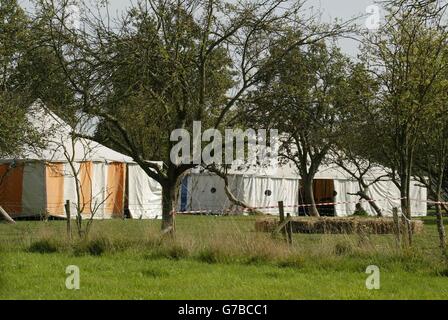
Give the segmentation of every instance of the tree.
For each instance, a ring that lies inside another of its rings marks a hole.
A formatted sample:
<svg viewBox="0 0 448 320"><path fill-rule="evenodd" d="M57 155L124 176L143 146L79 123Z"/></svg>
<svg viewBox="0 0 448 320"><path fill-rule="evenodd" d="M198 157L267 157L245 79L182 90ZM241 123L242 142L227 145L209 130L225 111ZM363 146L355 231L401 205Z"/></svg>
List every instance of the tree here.
<svg viewBox="0 0 448 320"><path fill-rule="evenodd" d="M68 171L59 173L73 179L75 186L75 191L76 227L79 238L83 239L87 238L96 215L102 206L104 206L110 196L110 193L105 194L108 190L102 190L97 194L93 194L93 189L86 189L82 184L92 185L92 177L88 166L92 163L88 161L89 156L95 153L98 146L91 141L76 137L74 130L70 137L70 144L67 145L64 135L61 141L55 140L56 148L61 150L68 165ZM83 218L86 218L86 222L83 224ZM105 195L103 199L101 195ZM68 237L71 238L71 233Z"/></svg>
<svg viewBox="0 0 448 320"><path fill-rule="evenodd" d="M375 199L372 199L369 195L369 188L383 179L384 179L390 176L386 174L378 176L372 179L372 174L378 171L381 167L349 150L342 151L336 147L331 154L331 158L330 162L335 164L348 173L351 177L357 181L359 189L356 193L351 193L351 195L355 195L368 202L368 203L376 213L377 217L382 217L383 215L381 208L376 204Z"/></svg>
<svg viewBox="0 0 448 320"><path fill-rule="evenodd" d="M38 132L29 127L28 120L26 116L27 105L23 101L23 100L9 93L0 93L0 158L14 158L22 153L25 147L34 144L38 141Z"/></svg>
<svg viewBox="0 0 448 320"><path fill-rule="evenodd" d="M426 17L431 17L438 16L446 10L448 6L448 2L445 0L387 0L382 2L390 8L395 9L391 12L397 12L401 8L405 9L413 14L415 14Z"/></svg>
<svg viewBox="0 0 448 320"><path fill-rule="evenodd" d="M173 211L176 205L177 185L184 172L200 164L192 160L186 163L172 163L170 153L177 139L170 134L176 129L192 130L193 121L201 121L203 127L222 127L226 117L260 80L262 73L276 61L268 58L270 45L278 41L286 25L300 28L300 34L285 50L316 41L343 30L344 24L332 28L317 26L299 17L302 2L295 3L286 10L282 9L283 0L239 1L235 4L217 0L199 1L176 0L162 1L151 0L140 1L116 21L101 15L101 8L95 16L87 5L80 10L86 12L82 20L83 27L75 30L67 26L67 0L57 7L52 0L38 0L39 19L47 22L40 32L56 57L76 99L74 103L81 112L98 117L100 125L97 134L92 138L132 157L149 176L161 184L163 191L163 211L162 230L173 231ZM162 160L165 165L161 168L149 160Z"/></svg>
<svg viewBox="0 0 448 320"><path fill-rule="evenodd" d="M421 132L426 124L425 119L432 103L431 98L437 76L442 70L439 62L446 44L446 31L433 38L434 30L438 30L441 25L441 16L431 17L415 14L405 7L394 10L390 9L386 24L376 33L368 37L363 48L363 56L369 69L378 83L380 89L377 96L378 103L374 104L368 113L375 116L370 118L371 124L377 129L372 131L371 144L374 149L379 151L378 158L382 159L384 166L391 169L391 178L400 190L402 211L409 223L411 218L410 201L410 185L413 174L415 150ZM412 243L412 233L408 224L409 243Z"/></svg>
<svg viewBox="0 0 448 320"><path fill-rule="evenodd" d="M34 21L25 13L16 0L5 0L0 3L0 157L6 157L13 158L21 154L25 148L42 146L43 133L38 131L28 122L29 106L38 99L42 99L48 106L65 105L70 98L70 94L65 88L65 83L61 77L61 72L56 70L55 64L56 58L41 41L40 35L36 34L40 21Z"/></svg>
<svg viewBox="0 0 448 320"><path fill-rule="evenodd" d="M379 88L377 81L370 75L366 67L361 61L352 66L348 80L348 90L346 90L346 104L344 112L344 120L341 124L340 134L331 152L328 162L338 166L358 182L359 190L353 194L358 196L362 199L366 200L379 217L383 216L380 208L376 203L369 195L369 188L376 183L387 177L387 174L377 175L378 172L384 171L380 158L378 158L378 150L370 143L371 139L377 129L372 124L371 118L375 116L369 113L375 105Z"/></svg>
<svg viewBox="0 0 448 320"><path fill-rule="evenodd" d="M29 129L26 116L26 110L29 99L23 84L18 81L19 75L19 66L22 62L26 44L29 35L27 31L29 21L23 11L18 4L16 0L4 0L0 5L0 157L13 157L21 152L26 144L30 144L35 142L37 133Z"/></svg>
<svg viewBox="0 0 448 320"><path fill-rule="evenodd" d="M24 61L23 57L26 53L26 49L29 39L29 20L19 5L16 0L5 0L0 3L0 158L14 158L22 153L26 147L34 146L40 142L40 134L30 126L27 117L27 108L30 101L25 85L21 82L20 67ZM10 222L14 222L3 208L0 207L0 215L6 220ZM4 177L0 177L0 186L4 180Z"/></svg>
<svg viewBox="0 0 448 320"><path fill-rule="evenodd" d="M443 219L442 206L447 207L443 202L444 198L443 184L446 179L446 170L448 163L448 120L447 115L448 109L448 66L447 62L448 52L445 48L443 58L438 61L443 65L444 70L438 76L434 86L435 88L432 92L432 103L430 112L427 121L427 125L425 129L421 131L421 138L416 148L415 169L416 175L421 184L427 188L430 198L435 201L437 222L437 227L439 235L439 242L442 250L446 255L446 237ZM432 38L437 37L435 33Z"/></svg>
<svg viewBox="0 0 448 320"><path fill-rule="evenodd" d="M305 202L310 205L308 213L313 216L320 216L315 203L313 191L313 181L315 176L337 139L340 129L346 103L344 99L349 73L349 60L335 47L331 47L323 41L293 49L276 61L275 67L267 73L264 82L253 95L252 102L248 106L248 114L254 125L266 125L277 129L283 135L279 154L281 159L285 161L292 161L296 166L301 177L304 189ZM277 56L277 52L283 52L290 42L295 42L294 38L285 38L281 46L273 47L273 56Z"/></svg>

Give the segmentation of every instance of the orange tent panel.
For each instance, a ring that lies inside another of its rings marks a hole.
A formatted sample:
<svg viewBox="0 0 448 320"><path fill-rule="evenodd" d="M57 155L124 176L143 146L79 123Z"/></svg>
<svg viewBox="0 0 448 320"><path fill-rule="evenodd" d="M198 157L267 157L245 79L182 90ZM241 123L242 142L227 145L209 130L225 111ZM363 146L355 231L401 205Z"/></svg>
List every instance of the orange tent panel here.
<svg viewBox="0 0 448 320"><path fill-rule="evenodd" d="M82 211L83 214L91 214L92 196L92 178L93 162L84 162L80 164L79 174L80 186L80 195L81 199L80 199Z"/></svg>
<svg viewBox="0 0 448 320"><path fill-rule="evenodd" d="M51 215L63 215L65 211L64 206L64 163L48 163L46 167L46 201L47 199L46 207L47 213Z"/></svg>
<svg viewBox="0 0 448 320"><path fill-rule="evenodd" d="M106 214L110 214L114 217L122 217L124 212L124 198L125 190L126 168L126 164L122 163L110 163L108 166L107 187L106 192L106 197L107 197L105 210Z"/></svg>
<svg viewBox="0 0 448 320"><path fill-rule="evenodd" d="M23 177L23 165L12 167L8 164L2 164L0 167L0 204L4 209L5 211L13 216L16 214L20 214L22 210Z"/></svg>

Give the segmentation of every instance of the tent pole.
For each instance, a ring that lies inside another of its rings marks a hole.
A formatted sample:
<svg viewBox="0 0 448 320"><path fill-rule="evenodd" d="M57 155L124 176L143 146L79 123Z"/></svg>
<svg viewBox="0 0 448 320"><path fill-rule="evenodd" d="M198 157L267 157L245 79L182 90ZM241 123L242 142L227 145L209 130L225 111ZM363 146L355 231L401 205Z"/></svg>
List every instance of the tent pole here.
<svg viewBox="0 0 448 320"><path fill-rule="evenodd" d="M15 224L16 223L8 214L0 205L0 216L4 218L7 222L11 224Z"/></svg>

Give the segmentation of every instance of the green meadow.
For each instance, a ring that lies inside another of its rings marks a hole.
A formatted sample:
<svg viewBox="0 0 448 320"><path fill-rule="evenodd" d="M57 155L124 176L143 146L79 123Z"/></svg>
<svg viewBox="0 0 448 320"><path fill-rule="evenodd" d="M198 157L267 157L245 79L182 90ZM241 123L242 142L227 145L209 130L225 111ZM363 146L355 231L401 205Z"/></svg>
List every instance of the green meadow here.
<svg viewBox="0 0 448 320"><path fill-rule="evenodd" d="M424 232L415 236L414 247L409 250L397 249L393 235L316 235L294 234L292 247L279 238L254 231L255 217L240 217L178 216L176 223L176 238L160 238L160 221L125 220L95 221L88 239L79 240L73 229L72 241L67 238L65 221L33 221L19 222L15 225L0 224L0 299L287 299L448 299L448 266L438 247L438 239L433 218L425 218ZM80 273L80 290L70 290L66 288L66 268L70 265L78 266ZM368 290L365 283L368 276L366 269L371 264L380 268L380 290Z"/></svg>

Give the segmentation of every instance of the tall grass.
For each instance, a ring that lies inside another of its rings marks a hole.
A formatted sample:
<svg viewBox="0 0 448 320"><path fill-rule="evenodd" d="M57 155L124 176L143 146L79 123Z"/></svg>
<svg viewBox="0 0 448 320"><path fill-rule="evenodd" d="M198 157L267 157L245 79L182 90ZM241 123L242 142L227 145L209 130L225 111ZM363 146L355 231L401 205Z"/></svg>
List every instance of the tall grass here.
<svg viewBox="0 0 448 320"><path fill-rule="evenodd" d="M432 231L418 236L416 245L411 252L397 249L393 236L383 235L324 235L293 234L293 245L288 245L282 238L274 238L268 233L259 233L254 231L254 218L243 218L183 217L178 220L175 238L161 238L158 222L134 221L96 221L87 239L77 239L75 235L70 242L65 233L65 224L61 222L46 222L20 223L5 233L1 233L4 229L0 228L1 250L18 250L41 254L64 253L77 256L88 255L93 256L112 255L116 253L126 251L150 260L165 258L176 260L183 259L191 259L210 264L220 263L259 264L270 264L283 268L336 269L362 271L369 264L381 265L383 268L409 270L421 269L443 273L447 268L440 259L436 245L431 244L435 235Z"/></svg>

